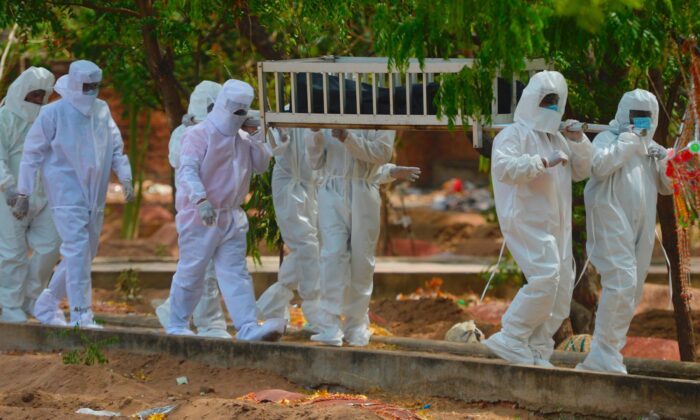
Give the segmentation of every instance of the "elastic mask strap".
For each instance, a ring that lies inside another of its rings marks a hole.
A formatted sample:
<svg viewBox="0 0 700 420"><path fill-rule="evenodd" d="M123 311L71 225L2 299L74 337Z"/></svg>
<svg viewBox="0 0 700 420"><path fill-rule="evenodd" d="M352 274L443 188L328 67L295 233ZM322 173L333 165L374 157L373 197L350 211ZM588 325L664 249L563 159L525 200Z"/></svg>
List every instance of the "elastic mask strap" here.
<svg viewBox="0 0 700 420"><path fill-rule="evenodd" d="M673 303L672 302L673 289L672 284L672 277L670 260L664 247L662 241L661 237L655 227L655 234L663 253L665 260L668 273L669 298L669 308L672 308Z"/></svg>
<svg viewBox="0 0 700 420"><path fill-rule="evenodd" d="M497 271L502 259L506 245L505 238L501 247L498 259L495 265L491 269L491 273L483 291L480 298L479 303L482 303L484 298Z"/></svg>

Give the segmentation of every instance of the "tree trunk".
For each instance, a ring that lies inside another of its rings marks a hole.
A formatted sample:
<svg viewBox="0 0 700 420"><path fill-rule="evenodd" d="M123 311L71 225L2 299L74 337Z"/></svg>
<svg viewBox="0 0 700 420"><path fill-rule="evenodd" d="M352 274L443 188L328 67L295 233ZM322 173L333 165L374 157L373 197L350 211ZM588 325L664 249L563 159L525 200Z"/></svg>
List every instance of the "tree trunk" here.
<svg viewBox="0 0 700 420"><path fill-rule="evenodd" d="M171 131L181 124L181 119L185 112L181 99L177 80L174 74L174 60L171 54L164 54L160 46L159 41L154 26L149 23L149 19L156 18L152 5L152 0L138 0L137 3L139 10L146 23L142 25L141 29L144 45L147 69L151 75L162 98L162 103L169 121Z"/></svg>
<svg viewBox="0 0 700 420"><path fill-rule="evenodd" d="M678 241L676 217L672 196L658 196L657 209L662 232L662 241L670 262L672 289L672 298L680 356L682 361L695 361L695 345L693 327L690 309L688 303L680 296L682 283L680 254L678 246ZM665 107L668 113L661 110L655 137L656 142L668 147L673 143L668 139L670 122L668 115L672 111L672 107L676 100L677 91L680 80L675 83L666 91L662 76L661 71L654 69L649 74L653 89L661 105Z"/></svg>

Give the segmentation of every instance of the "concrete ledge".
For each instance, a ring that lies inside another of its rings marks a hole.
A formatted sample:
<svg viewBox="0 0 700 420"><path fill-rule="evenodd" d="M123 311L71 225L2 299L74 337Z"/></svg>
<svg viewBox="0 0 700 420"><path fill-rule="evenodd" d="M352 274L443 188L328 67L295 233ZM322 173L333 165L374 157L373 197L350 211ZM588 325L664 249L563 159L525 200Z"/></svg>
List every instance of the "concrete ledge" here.
<svg viewBox="0 0 700 420"><path fill-rule="evenodd" d="M238 342L225 340L165 336L160 334L111 329L107 330L84 330L84 334L94 340L114 337L119 341L111 347L138 353L165 353L214 365L256 368L274 372L302 385L336 384L361 392L380 389L388 392L412 395L449 397L465 401L511 401L531 410L601 415L616 417L638 417L653 411L662 416L694 418L700 413L700 382L674 379L589 373L563 369L547 369L509 365L500 361L429 353L324 347L287 343ZM49 351L79 347L79 341L75 334L58 334L69 329L27 324L0 324L0 350Z"/></svg>
<svg viewBox="0 0 700 420"><path fill-rule="evenodd" d="M403 337L386 337L372 336L372 342L393 345L407 350L451 354L471 357L496 358L484 345L474 344L458 343L438 340L428 340ZM683 362L636 358L625 358L624 362L627 367L629 374L656 377L683 379L695 381L700 381L700 363ZM551 359L552 363L559 367L573 368L585 358L586 354L573 352L555 351Z"/></svg>

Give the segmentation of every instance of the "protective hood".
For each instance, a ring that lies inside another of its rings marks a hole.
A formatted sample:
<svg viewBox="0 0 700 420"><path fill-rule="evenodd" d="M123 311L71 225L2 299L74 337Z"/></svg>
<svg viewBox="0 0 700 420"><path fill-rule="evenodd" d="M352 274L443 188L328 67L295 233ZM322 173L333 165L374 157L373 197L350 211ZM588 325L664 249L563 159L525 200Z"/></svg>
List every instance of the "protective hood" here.
<svg viewBox="0 0 700 420"><path fill-rule="evenodd" d="M208 113L208 109L209 105L214 104L218 95L222 88L221 84L214 82L205 80L197 85L191 94L188 109L188 114L193 117L192 120L196 123L203 121L206 117Z"/></svg>
<svg viewBox="0 0 700 420"><path fill-rule="evenodd" d="M247 115L239 116L233 114L235 112L242 109L248 110L254 97L254 91L251 85L243 81L231 79L224 84L216 99L213 110L207 115L206 119L212 122L215 127L224 135L229 136L236 134L248 117Z"/></svg>
<svg viewBox="0 0 700 420"><path fill-rule="evenodd" d="M3 101L3 106L21 118L28 122L33 122L39 114L41 106L24 100L27 94L35 90L42 90L46 91L43 103L46 104L53 90L55 79L54 75L45 68L37 67L30 67L21 74L9 87L6 96Z"/></svg>
<svg viewBox="0 0 700 420"><path fill-rule="evenodd" d="M563 76L559 72L553 71L542 71L533 76L524 90L515 110L514 121L523 123L529 128L533 130L553 134L558 132L560 123L565 110L568 92L567 84ZM541 107L539 105L545 96L553 93L559 95L558 107L557 111Z"/></svg>
<svg viewBox="0 0 700 420"><path fill-rule="evenodd" d="M102 72L100 68L92 62L85 60L79 60L72 63L69 68L69 73L59 78L55 87L56 91L73 106L86 116L90 114L97 95L88 95L83 93L83 83L96 83L102 81Z"/></svg>
<svg viewBox="0 0 700 420"><path fill-rule="evenodd" d="M652 123L651 128L647 130L647 134L646 138L652 139L658 125L659 107L657 99L651 92L641 89L636 89L625 93L621 99L615 116L615 120L611 121L610 125L614 127L626 127L632 124L629 118L629 114L630 110L650 111L652 115Z"/></svg>

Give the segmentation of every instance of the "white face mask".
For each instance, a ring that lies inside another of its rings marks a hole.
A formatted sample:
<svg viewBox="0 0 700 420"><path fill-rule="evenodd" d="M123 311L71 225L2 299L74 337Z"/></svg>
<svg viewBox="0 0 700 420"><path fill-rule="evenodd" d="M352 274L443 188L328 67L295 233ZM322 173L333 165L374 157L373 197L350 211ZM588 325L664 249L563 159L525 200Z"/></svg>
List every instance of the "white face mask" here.
<svg viewBox="0 0 700 420"><path fill-rule="evenodd" d="M561 114L557 111L547 108L539 107L535 113L534 118L534 130L554 134L558 132L561 119Z"/></svg>
<svg viewBox="0 0 700 420"><path fill-rule="evenodd" d="M215 107L208 115L207 119L210 119L217 129L223 134L227 136L234 136L242 126L247 117L248 116L239 116L231 113L224 109Z"/></svg>
<svg viewBox="0 0 700 420"><path fill-rule="evenodd" d="M21 106L23 112L28 122L33 122L37 117L41 109L41 105L26 101L22 101Z"/></svg>

